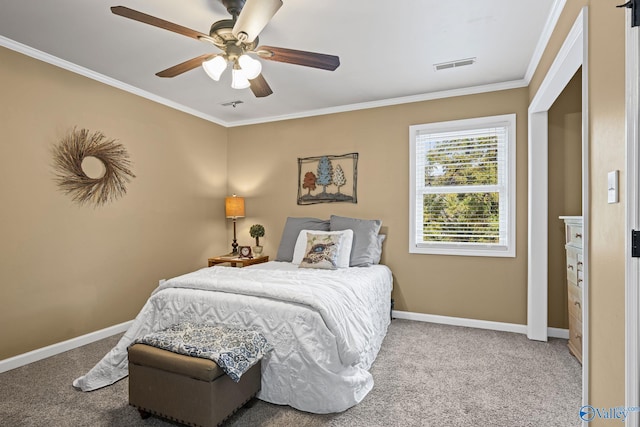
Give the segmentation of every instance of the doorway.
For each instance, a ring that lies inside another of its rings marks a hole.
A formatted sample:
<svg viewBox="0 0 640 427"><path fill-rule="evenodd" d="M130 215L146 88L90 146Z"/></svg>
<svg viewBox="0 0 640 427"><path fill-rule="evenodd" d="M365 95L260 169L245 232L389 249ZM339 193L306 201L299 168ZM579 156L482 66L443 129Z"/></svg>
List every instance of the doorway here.
<svg viewBox="0 0 640 427"><path fill-rule="evenodd" d="M570 338L572 353L581 352L581 344L579 323L581 318L581 301L576 300L580 294L581 281L578 260L572 261L576 266L576 274L571 276L572 285L567 284L569 269L574 267L567 264L569 257L565 246L570 241L572 246L576 245L574 236L567 236L564 217L582 217L582 211L582 73L580 67L548 111L548 250L548 321L550 328L549 336ZM573 297L569 305L569 295ZM570 337L565 334L568 328Z"/></svg>
<svg viewBox="0 0 640 427"><path fill-rule="evenodd" d="M528 171L528 291L527 336L534 340L546 341L548 336L548 266L549 194L548 190L549 180L548 148L549 110L578 70L582 67L582 182L583 254L584 258L583 277L583 302L582 307L583 329L583 373L582 400L585 405L588 401L588 330L589 326L588 311L589 302L588 297L589 276L588 265L589 254L588 249L589 236L588 193L589 172L588 163L588 112L587 7L583 7L572 28L529 107Z"/></svg>

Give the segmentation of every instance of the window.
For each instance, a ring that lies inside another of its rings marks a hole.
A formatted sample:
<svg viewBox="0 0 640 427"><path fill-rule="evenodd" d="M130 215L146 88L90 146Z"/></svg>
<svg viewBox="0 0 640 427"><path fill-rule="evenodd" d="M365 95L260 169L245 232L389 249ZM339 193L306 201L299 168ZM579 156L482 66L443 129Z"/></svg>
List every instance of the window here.
<svg viewBox="0 0 640 427"><path fill-rule="evenodd" d="M410 253L508 257L515 257L515 114L410 126Z"/></svg>

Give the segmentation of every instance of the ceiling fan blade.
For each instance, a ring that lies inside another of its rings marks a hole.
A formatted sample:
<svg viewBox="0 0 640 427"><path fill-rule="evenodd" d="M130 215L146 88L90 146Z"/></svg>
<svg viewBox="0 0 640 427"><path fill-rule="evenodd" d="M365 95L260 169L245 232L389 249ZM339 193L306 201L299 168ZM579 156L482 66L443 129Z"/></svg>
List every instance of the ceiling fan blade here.
<svg viewBox="0 0 640 427"><path fill-rule="evenodd" d="M155 74L159 77L174 77L191 70L201 65L205 61L214 57L218 55L207 53L209 54L204 54L181 63L174 66L166 69Z"/></svg>
<svg viewBox="0 0 640 427"><path fill-rule="evenodd" d="M248 43L253 42L283 4L282 0L247 0L243 7L233 28L232 34L240 40ZM246 33L246 40L242 39Z"/></svg>
<svg viewBox="0 0 640 427"><path fill-rule="evenodd" d="M264 78L262 74L259 74L256 78L249 80L250 84L250 88L255 96L259 98L268 96L272 94L273 92L269 85Z"/></svg>
<svg viewBox="0 0 640 427"><path fill-rule="evenodd" d="M214 40L208 35L191 29L138 11L122 6L115 6L111 8L112 13L127 18L154 26L160 28L164 29L199 40L207 40L213 42Z"/></svg>
<svg viewBox="0 0 640 427"><path fill-rule="evenodd" d="M260 46L254 51L263 59L287 63L334 71L340 64L340 60L338 56L324 54L269 46Z"/></svg>

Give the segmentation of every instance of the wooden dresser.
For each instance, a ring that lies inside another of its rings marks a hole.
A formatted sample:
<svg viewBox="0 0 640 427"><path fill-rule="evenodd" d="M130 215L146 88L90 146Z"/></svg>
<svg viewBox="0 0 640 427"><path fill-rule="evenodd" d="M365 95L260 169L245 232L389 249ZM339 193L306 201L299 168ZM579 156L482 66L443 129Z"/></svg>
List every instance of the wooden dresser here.
<svg viewBox="0 0 640 427"><path fill-rule="evenodd" d="M582 239L583 233L583 220L581 216L563 216L559 218L565 221L565 239L568 298L569 330L569 338L568 347L572 354L582 363L582 309L583 269L584 268Z"/></svg>

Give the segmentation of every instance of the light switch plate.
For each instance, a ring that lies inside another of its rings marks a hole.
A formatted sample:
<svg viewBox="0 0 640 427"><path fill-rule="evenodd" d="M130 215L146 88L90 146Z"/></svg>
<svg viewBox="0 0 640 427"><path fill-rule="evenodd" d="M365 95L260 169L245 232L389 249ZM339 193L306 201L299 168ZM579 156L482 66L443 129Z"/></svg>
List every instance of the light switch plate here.
<svg viewBox="0 0 640 427"><path fill-rule="evenodd" d="M618 183L618 179L619 171L615 170L608 173L608 203L610 204L614 203L618 203L619 199Z"/></svg>

